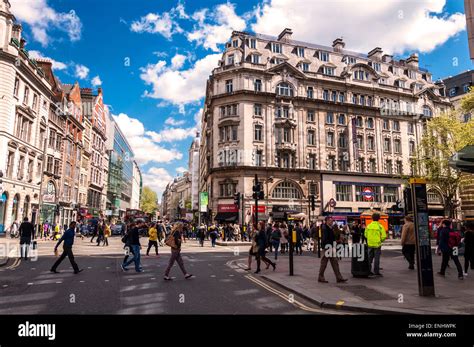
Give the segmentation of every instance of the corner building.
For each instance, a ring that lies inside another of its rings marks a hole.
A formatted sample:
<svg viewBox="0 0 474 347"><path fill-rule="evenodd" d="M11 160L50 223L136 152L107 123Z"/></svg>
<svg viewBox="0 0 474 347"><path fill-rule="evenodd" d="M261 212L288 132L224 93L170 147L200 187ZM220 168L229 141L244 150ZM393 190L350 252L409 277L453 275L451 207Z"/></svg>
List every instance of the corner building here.
<svg viewBox="0 0 474 347"><path fill-rule="evenodd" d="M200 157L200 191L209 191L209 217L227 220L242 220L242 213L232 209L234 192L244 193L244 221L249 222L253 214L252 189L255 173L263 184L266 199L259 202L259 219L267 219L269 215L291 210L309 214L308 198L311 193L317 196L316 216L328 212L344 220L349 220L369 208L387 212L402 194L402 185L407 181L401 177L415 173L412 159L416 153L425 121L451 107L441 82L433 82L430 72L419 67L418 55L414 54L403 60L395 60L377 47L366 54L346 50L342 39L335 39L331 47L292 40L292 29L285 29L278 37L234 31L217 67L208 79L205 104L202 119L202 133ZM438 214L437 206L433 207L432 214Z"/></svg>

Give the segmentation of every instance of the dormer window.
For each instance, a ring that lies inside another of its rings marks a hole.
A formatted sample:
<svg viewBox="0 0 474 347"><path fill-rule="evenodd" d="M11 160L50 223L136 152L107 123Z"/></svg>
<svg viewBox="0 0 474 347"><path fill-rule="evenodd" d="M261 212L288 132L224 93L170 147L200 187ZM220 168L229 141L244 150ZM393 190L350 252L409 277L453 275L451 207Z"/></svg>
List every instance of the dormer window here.
<svg viewBox="0 0 474 347"><path fill-rule="evenodd" d="M334 76L335 74L335 68L326 66L324 66L323 69L323 74L325 75Z"/></svg>
<svg viewBox="0 0 474 347"><path fill-rule="evenodd" d="M395 86L402 88L405 88L405 81L401 80L396 80L395 82Z"/></svg>
<svg viewBox="0 0 474 347"><path fill-rule="evenodd" d="M381 70L381 64L376 62L369 62L369 65L372 66L372 67L375 71L380 72Z"/></svg>
<svg viewBox="0 0 474 347"><path fill-rule="evenodd" d="M304 63L304 62L300 64L302 71L307 72L309 71L309 63Z"/></svg>
<svg viewBox="0 0 474 347"><path fill-rule="evenodd" d="M304 47L298 47L297 49L297 53L298 57L304 57L305 55L305 51Z"/></svg>
<svg viewBox="0 0 474 347"><path fill-rule="evenodd" d="M320 51L319 54L319 60L326 62L329 62L329 53L327 52Z"/></svg>
<svg viewBox="0 0 474 347"><path fill-rule="evenodd" d="M259 64L260 62L260 56L257 54L252 54L251 57L251 62L254 64Z"/></svg>
<svg viewBox="0 0 474 347"><path fill-rule="evenodd" d="M463 91L464 93L468 93L470 88L470 85L468 84L464 84L463 87Z"/></svg>
<svg viewBox="0 0 474 347"><path fill-rule="evenodd" d="M233 40L232 43L232 47L237 48L239 43L239 41L237 40Z"/></svg>
<svg viewBox="0 0 474 347"><path fill-rule="evenodd" d="M456 95L456 87L452 87L454 88L450 88L449 91L449 96L452 97Z"/></svg>
<svg viewBox="0 0 474 347"><path fill-rule="evenodd" d="M293 90L291 86L287 83L285 82L283 82L277 85L277 95L284 96L293 96Z"/></svg>
<svg viewBox="0 0 474 347"><path fill-rule="evenodd" d="M357 62L355 57L347 56L343 58L343 62L344 62L348 65L352 65L357 63L355 62Z"/></svg>
<svg viewBox="0 0 474 347"><path fill-rule="evenodd" d="M234 65L234 54L230 54L227 59L227 65Z"/></svg>
<svg viewBox="0 0 474 347"><path fill-rule="evenodd" d="M354 72L354 79L359 80L368 80L369 78L369 73L363 70L357 70L355 71Z"/></svg>
<svg viewBox="0 0 474 347"><path fill-rule="evenodd" d="M255 49L256 49L256 39L250 39L250 48Z"/></svg>
<svg viewBox="0 0 474 347"><path fill-rule="evenodd" d="M409 70L408 71L408 77L411 79L416 79L417 76L415 75L417 75L415 71Z"/></svg>
<svg viewBox="0 0 474 347"><path fill-rule="evenodd" d="M271 45L271 49L273 53L282 53L282 48L280 43L272 42Z"/></svg>

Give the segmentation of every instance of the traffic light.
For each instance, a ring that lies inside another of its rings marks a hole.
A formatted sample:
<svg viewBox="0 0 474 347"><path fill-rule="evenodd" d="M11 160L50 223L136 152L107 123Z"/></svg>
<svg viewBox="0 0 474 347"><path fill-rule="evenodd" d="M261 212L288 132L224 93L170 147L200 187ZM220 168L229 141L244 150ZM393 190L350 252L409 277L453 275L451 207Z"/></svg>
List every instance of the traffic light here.
<svg viewBox="0 0 474 347"><path fill-rule="evenodd" d="M234 205L239 206L240 206L240 193L235 193L234 196Z"/></svg>
<svg viewBox="0 0 474 347"><path fill-rule="evenodd" d="M258 200L263 200L264 198L264 193L262 185L259 183L255 184L253 187L254 194L253 192L253 199Z"/></svg>
<svg viewBox="0 0 474 347"><path fill-rule="evenodd" d="M310 195L309 198L312 212L313 211L315 210L316 199L315 195Z"/></svg>

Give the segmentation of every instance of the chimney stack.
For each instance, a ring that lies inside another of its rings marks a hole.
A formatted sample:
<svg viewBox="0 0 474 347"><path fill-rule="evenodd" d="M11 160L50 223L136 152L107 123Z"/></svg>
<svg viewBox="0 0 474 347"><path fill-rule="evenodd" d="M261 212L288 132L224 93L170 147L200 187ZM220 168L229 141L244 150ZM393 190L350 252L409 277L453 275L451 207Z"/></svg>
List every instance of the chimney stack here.
<svg viewBox="0 0 474 347"><path fill-rule="evenodd" d="M383 51L382 50L380 47L376 47L368 53L368 58L377 60L381 60Z"/></svg>
<svg viewBox="0 0 474 347"><path fill-rule="evenodd" d="M335 51L339 52L343 50L345 46L345 44L342 38L338 38L333 41L332 46L333 47Z"/></svg>
<svg viewBox="0 0 474 347"><path fill-rule="evenodd" d="M293 31L289 28L285 28L279 35L278 37L278 41L290 42L288 41L291 40Z"/></svg>
<svg viewBox="0 0 474 347"><path fill-rule="evenodd" d="M418 54L416 53L412 53L406 61L407 64L412 67L418 69L419 67L419 61Z"/></svg>

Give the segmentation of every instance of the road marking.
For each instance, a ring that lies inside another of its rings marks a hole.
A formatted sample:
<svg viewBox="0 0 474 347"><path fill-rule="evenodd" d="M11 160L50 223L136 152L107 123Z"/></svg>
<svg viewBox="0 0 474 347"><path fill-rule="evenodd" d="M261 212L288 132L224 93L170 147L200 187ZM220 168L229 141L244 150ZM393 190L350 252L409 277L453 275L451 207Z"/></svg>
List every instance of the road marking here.
<svg viewBox="0 0 474 347"><path fill-rule="evenodd" d="M134 279L128 279L128 281L132 281Z"/></svg>
<svg viewBox="0 0 474 347"><path fill-rule="evenodd" d="M3 289L4 288L8 287L8 285L3 285Z"/></svg>
<svg viewBox="0 0 474 347"><path fill-rule="evenodd" d="M152 278L151 279L151 280L155 280L157 278L154 277Z"/></svg>
<svg viewBox="0 0 474 347"><path fill-rule="evenodd" d="M216 276L217 275L212 275L209 277L215 278Z"/></svg>
<svg viewBox="0 0 474 347"><path fill-rule="evenodd" d="M92 269L92 267L88 267L88 269Z"/></svg>
<svg viewBox="0 0 474 347"><path fill-rule="evenodd" d="M110 267L106 267L106 269L110 269Z"/></svg>
<svg viewBox="0 0 474 347"><path fill-rule="evenodd" d="M60 281L58 281L54 283L58 284L62 284L62 282Z"/></svg>
<svg viewBox="0 0 474 347"><path fill-rule="evenodd" d="M229 274L229 277L234 277L234 275L233 274Z"/></svg>
<svg viewBox="0 0 474 347"><path fill-rule="evenodd" d="M36 268L31 268L31 270L36 270Z"/></svg>
<svg viewBox="0 0 474 347"><path fill-rule="evenodd" d="M21 258L18 258L13 262L14 263L5 269L14 269L19 266L19 265L21 262Z"/></svg>
<svg viewBox="0 0 474 347"><path fill-rule="evenodd" d="M256 278L251 275L246 275L245 277L257 284L288 302L301 309L307 311L312 312L316 312L320 313L324 310L322 309L316 309L309 307L302 303L298 301L293 299L291 303L289 300L288 295L268 285L260 280ZM325 311L325 313L330 314L340 314L338 313L334 313Z"/></svg>
<svg viewBox="0 0 474 347"><path fill-rule="evenodd" d="M86 281L82 280L81 279L80 283L84 283Z"/></svg>
<svg viewBox="0 0 474 347"><path fill-rule="evenodd" d="M109 282L108 278L107 280L106 278L105 282Z"/></svg>
<svg viewBox="0 0 474 347"><path fill-rule="evenodd" d="M33 285L33 283L29 283L26 285Z"/></svg>

